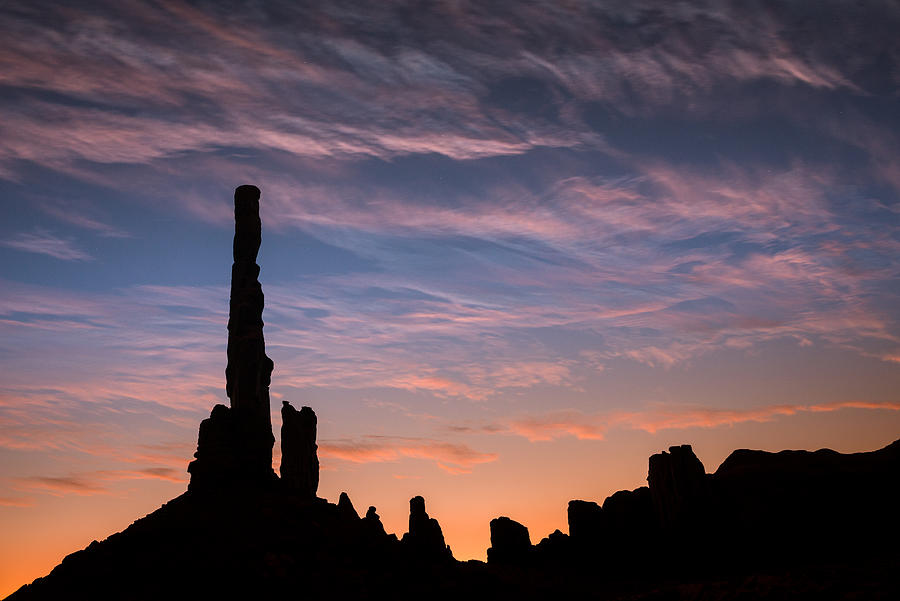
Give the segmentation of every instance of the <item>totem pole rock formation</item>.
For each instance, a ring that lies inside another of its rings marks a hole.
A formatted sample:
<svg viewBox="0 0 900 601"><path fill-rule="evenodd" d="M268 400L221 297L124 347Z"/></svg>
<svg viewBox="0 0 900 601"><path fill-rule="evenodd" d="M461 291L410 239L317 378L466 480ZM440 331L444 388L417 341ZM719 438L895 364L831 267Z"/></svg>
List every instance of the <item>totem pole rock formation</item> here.
<svg viewBox="0 0 900 601"><path fill-rule="evenodd" d="M275 482L275 475L272 469L272 449L274 442L270 415L269 388L273 362L265 353L262 316L264 297L258 278L259 270L256 260L261 241L261 223L259 215L259 188L244 184L234 191L235 227L227 351L226 390L231 407L216 405L209 418L201 422L196 458L188 467L191 477L190 490L237 484L261 484Z"/></svg>
<svg viewBox="0 0 900 601"><path fill-rule="evenodd" d="M319 464L317 456L316 431L317 419L313 410L305 405L299 412L288 402L284 400L281 412L282 420L281 436L282 454L280 470L281 477L285 487L307 501L315 499L319 481Z"/></svg>
<svg viewBox="0 0 900 601"><path fill-rule="evenodd" d="M265 299L258 278L260 270L256 260L261 241L261 221L259 215L259 189L254 186L243 185L235 190L235 228L228 336L226 379L226 391L234 411L241 414L250 429L252 438L250 451L260 463L271 467L272 449L274 442L270 415L269 386L274 365L265 352L262 315Z"/></svg>

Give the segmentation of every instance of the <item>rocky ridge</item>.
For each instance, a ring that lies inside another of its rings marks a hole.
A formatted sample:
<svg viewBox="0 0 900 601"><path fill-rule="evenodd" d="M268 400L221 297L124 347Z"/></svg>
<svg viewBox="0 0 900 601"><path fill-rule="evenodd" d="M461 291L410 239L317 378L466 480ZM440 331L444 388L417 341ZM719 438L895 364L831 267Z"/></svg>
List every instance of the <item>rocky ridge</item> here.
<svg viewBox="0 0 900 601"><path fill-rule="evenodd" d="M505 516L490 521L491 544L487 563L455 561L437 520L427 514L422 496L410 499L409 531L399 538L386 532L374 506L361 517L345 492L335 505L317 496L319 476L315 411L283 402L280 477L272 470L273 437L268 392L273 365L265 352L262 315L264 302L256 259L261 241L258 188L243 185L235 191L235 226L226 377L230 406L216 405L201 423L188 491L126 529L65 558L51 573L14 593L9 599L118 599L280 597L301 599L430 598L554 598L563 597L653 599L704 598L777 598L800 591L812 598L900 598L900 554L888 544L900 535L900 440L878 451L845 455L831 451L735 451L710 475L687 444L650 456L646 486L614 493L603 501L573 500L568 505L568 535L558 530L533 545L527 527Z"/></svg>

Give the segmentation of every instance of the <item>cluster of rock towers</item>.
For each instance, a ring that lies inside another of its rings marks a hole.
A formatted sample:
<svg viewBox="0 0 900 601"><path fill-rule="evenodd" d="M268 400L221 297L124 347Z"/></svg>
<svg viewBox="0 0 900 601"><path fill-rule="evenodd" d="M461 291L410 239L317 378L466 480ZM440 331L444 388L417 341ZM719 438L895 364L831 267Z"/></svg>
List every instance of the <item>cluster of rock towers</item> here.
<svg viewBox="0 0 900 601"><path fill-rule="evenodd" d="M495 565L534 566L599 560L618 569L658 563L653 550L676 544L686 557L701 556L714 563L722 553L710 554L709 549L729 549L733 557L772 556L771 540L782 540L787 550L850 549L862 541L868 544L867 532L898 531L896 478L884 482L880 474L895 473L900 457L899 440L881 451L844 456L832 451L770 453L742 450L734 452L713 475L708 473L689 445L674 446L649 458L648 486L616 492L601 503L574 499L568 506L568 535L557 530L533 546L527 527L505 516L490 522L491 543L487 561ZM231 407L219 404L201 424L195 460L190 463L189 493L272 491L293 510L298 502L318 515L317 520L333 520L335 532L346 530L354 548L370 549L373 555L388 557L397 550L407 558L442 565L453 558L437 521L427 514L423 497L410 499L409 531L400 539L386 533L373 506L361 518L344 492L335 506L316 496L320 476L316 440L316 415L309 406L298 411L286 401L282 408L280 479L272 469L273 434L270 413L269 385L274 364L265 351L262 316L264 301L256 260L261 241L260 190L246 184L235 189L235 228L227 353L226 388ZM830 517L849 507L855 519L834 523Z"/></svg>
<svg viewBox="0 0 900 601"><path fill-rule="evenodd" d="M210 416L201 423L195 460L187 467L191 477L189 491L200 491L229 487L250 487L271 486L279 481L272 469L272 453L274 442L270 412L269 387L274 364L266 354L262 317L264 297L258 277L260 269L256 262L261 240L261 222L259 214L260 189L245 184L234 191L235 227L227 349L226 390L231 407L219 404L214 407ZM301 498L311 501L316 498L319 478L316 438L316 415L310 407L303 407L299 412L285 400L282 409L282 439L281 486Z"/></svg>
<svg viewBox="0 0 900 601"><path fill-rule="evenodd" d="M231 406L216 404L209 417L201 422L195 459L187 466L191 477L188 491L199 494L222 491L238 491L279 490L302 504L327 503L316 495L319 482L319 468L316 439L317 418L313 409L304 406L298 411L286 400L282 405L281 454L280 478L276 477L272 467L273 434L270 413L269 387L274 364L266 354L262 318L264 297L258 277L260 269L256 262L261 240L261 222L259 214L260 189L251 185L243 185L234 190L235 228L227 349L226 390ZM402 538L403 547L418 557L434 560L450 559L453 555L445 542L439 523L426 513L424 498L417 496L410 500L409 530ZM346 493L342 493L336 507L338 514L354 523L360 521L370 534L398 542L396 536L386 534L374 507L369 508L364 518L360 518Z"/></svg>
<svg viewBox="0 0 900 601"><path fill-rule="evenodd" d="M832 451L735 451L710 475L688 444L649 457L647 486L615 492L601 503L576 499L568 503L568 534L557 530L533 545L527 527L505 516L491 520L488 562L455 562L437 520L427 514L422 496L410 499L409 531L400 537L386 533L374 506L362 518L344 492L335 505L317 496L319 475L315 413L307 406L298 411L285 401L282 410L280 479L272 469L273 436L268 391L274 363L266 356L262 322L263 297L256 258L260 246L259 189L243 185L235 191L235 229L226 376L230 406L216 405L201 425L188 491L122 531L67 557L49 575L21 588L9 600L210 598L399 599L592 599L607 596L618 599L747 598L843 598L900 599L896 540L900 540L900 439L878 451L845 455ZM749 574L751 578L722 584L736 574Z"/></svg>
<svg viewBox="0 0 900 601"><path fill-rule="evenodd" d="M207 491L278 489L307 504L316 501L319 477L316 437L317 416L309 406L297 411L288 401L283 402L281 439L282 451L279 479L272 469L273 436L269 392L273 362L266 354L262 317L264 297L258 277L260 269L256 262L261 242L260 189L245 184L234 191L235 225L227 352L226 387L230 407L218 403L200 426L197 451L187 470L192 474L188 490L202 494ZM650 458L649 488L617 492L602 506L586 501L572 501L569 506L569 537L557 531L536 547L545 549L563 544L563 539L587 542L610 536L612 530L644 531L653 521L664 525L681 522L705 491L705 469L686 444ZM409 530L402 538L403 545L419 557L452 558L438 522L426 513L424 498L417 496L410 500ZM500 517L490 523L492 546L488 553L490 562L521 561L532 547L526 527L508 518ZM348 519L361 520L346 493L342 493L336 509ZM387 536L373 506L362 520L381 536Z"/></svg>

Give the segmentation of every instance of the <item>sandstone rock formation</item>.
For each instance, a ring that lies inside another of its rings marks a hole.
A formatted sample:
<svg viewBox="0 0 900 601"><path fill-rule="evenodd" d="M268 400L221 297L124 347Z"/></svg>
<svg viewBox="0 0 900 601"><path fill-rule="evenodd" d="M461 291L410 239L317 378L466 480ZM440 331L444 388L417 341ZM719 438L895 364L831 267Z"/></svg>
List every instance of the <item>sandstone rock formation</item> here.
<svg viewBox="0 0 900 601"><path fill-rule="evenodd" d="M660 527L667 529L697 519L702 511L702 503L706 500L708 491L707 476L703 465L693 452L691 445L671 446L668 453L664 452L652 455L649 460L648 480L650 496Z"/></svg>
<svg viewBox="0 0 900 601"><path fill-rule="evenodd" d="M255 262L260 243L259 189L243 185L235 191L236 224L228 344L227 391L232 406L216 405L201 425L188 491L122 531L66 557L51 573L11 595L12 600L96 599L103 600L296 598L311 599L554 599L558 598L659 599L799 598L837 598L900 599L900 552L894 542L900 538L900 440L878 451L845 455L830 450L768 452L737 450L710 476L687 444L650 457L647 487L613 493L601 504L575 499L568 504L569 536L558 530L532 547L527 527L504 516L491 521L490 563L454 561L438 521L428 516L422 496L410 500L409 530L401 541L386 532L374 506L361 518L344 492L336 505L316 497L318 477L315 412L283 403L281 486L270 465L273 441L268 388L273 362L266 356L262 328L263 297Z"/></svg>
<svg viewBox="0 0 900 601"><path fill-rule="evenodd" d="M374 505L369 507L363 519L363 525L365 529L375 536L386 536L386 532ZM390 535L392 536L396 539L395 535Z"/></svg>
<svg viewBox="0 0 900 601"><path fill-rule="evenodd" d="M531 543L528 529L523 525L505 516L501 516L490 521L490 534L491 546L487 551L488 563L522 563L527 561L531 548Z"/></svg>
<svg viewBox="0 0 900 601"><path fill-rule="evenodd" d="M425 501L423 497L415 496L410 501L409 531L403 535L401 542L405 545L411 556L419 560L432 561L447 559L452 559L451 549L445 543L441 528L437 520L429 517L425 509Z"/></svg>
<svg viewBox="0 0 900 601"><path fill-rule="evenodd" d="M281 412L282 419L281 438L282 453L280 471L282 481L285 487L307 501L315 500L319 481L319 464L317 454L316 433L317 419L313 410L305 405L299 412L288 402L284 400Z"/></svg>
<svg viewBox="0 0 900 601"><path fill-rule="evenodd" d="M602 513L601 508L595 501L571 500L568 504L567 512L569 535L574 543L579 544L599 540L602 532Z"/></svg>
<svg viewBox="0 0 900 601"><path fill-rule="evenodd" d="M638 540L641 545L657 528L657 523L655 519L650 491L647 487L640 487L631 491L627 490L618 491L605 499L602 505L604 524L605 536L614 539L625 539Z"/></svg>
<svg viewBox="0 0 900 601"><path fill-rule="evenodd" d="M341 492L337 506L339 514L346 519L356 521L360 519L359 515L355 509L347 493L345 492Z"/></svg>
<svg viewBox="0 0 900 601"><path fill-rule="evenodd" d="M227 351L226 390L232 407L216 406L208 419L202 423L195 458L187 470L191 473L190 490L199 490L226 485L271 485L275 480L272 464L272 449L274 442L270 417L269 386L273 363L265 353L262 314L265 299L258 279L259 271L256 259L261 241L261 223L259 215L259 189L254 186L245 185L237 188L234 195L235 227Z"/></svg>
<svg viewBox="0 0 900 601"><path fill-rule="evenodd" d="M571 549L570 537L558 529L556 529L535 546L535 550L539 558L546 563L557 562L568 562Z"/></svg>

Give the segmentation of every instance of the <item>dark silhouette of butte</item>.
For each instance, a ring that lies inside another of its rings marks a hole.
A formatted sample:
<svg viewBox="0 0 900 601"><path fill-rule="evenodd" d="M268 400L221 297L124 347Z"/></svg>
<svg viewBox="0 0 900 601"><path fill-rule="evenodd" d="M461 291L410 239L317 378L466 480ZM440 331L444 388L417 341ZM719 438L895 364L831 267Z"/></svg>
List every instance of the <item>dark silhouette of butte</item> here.
<svg viewBox="0 0 900 601"><path fill-rule="evenodd" d="M258 188L241 185L235 192L235 225L226 376L230 407L218 404L201 424L188 491L122 531L70 555L48 575L22 587L8 599L364 599L602 599L900 599L900 439L878 451L845 455L832 451L735 451L710 475L687 444L649 457L648 486L614 493L601 503L575 499L568 504L568 535L557 530L533 546L527 527L505 516L491 520L488 563L455 561L437 520L428 515L421 495L410 500L409 530L400 538L385 531L374 506L361 518L345 492L334 505L316 496L319 476L314 410L283 403L280 478L272 470L273 437L268 390L274 363L265 354L262 314L264 301L256 258L261 241Z"/></svg>

